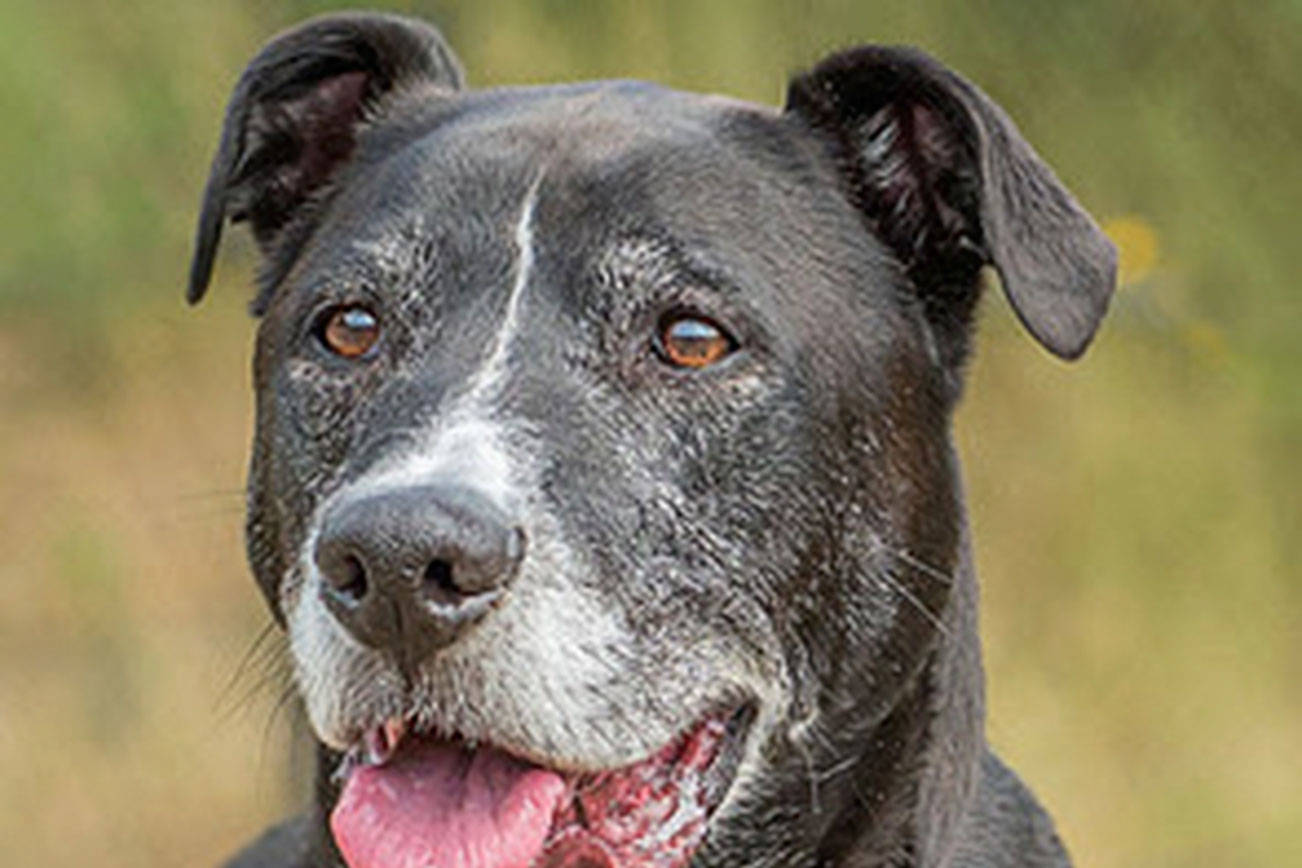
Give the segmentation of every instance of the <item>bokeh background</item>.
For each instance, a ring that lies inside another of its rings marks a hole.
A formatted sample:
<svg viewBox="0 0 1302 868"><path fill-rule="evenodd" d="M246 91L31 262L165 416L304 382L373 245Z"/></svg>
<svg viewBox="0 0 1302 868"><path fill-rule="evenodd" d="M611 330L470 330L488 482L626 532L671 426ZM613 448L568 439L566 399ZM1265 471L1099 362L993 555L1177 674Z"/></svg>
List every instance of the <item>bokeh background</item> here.
<svg viewBox="0 0 1302 868"><path fill-rule="evenodd" d="M963 71L1001 102L1122 247L1122 285L1104 332L1081 364L1058 364L1020 333L997 292L987 297L968 397L958 419L983 582L991 739L1048 803L1081 866L1302 865L1302 459L1302 295L1297 269L1302 193L1302 1L1101 0L1067 3L920 0L765 2L412 2L376 3L440 21L477 85L630 75L776 103L789 73L858 40L917 43ZM0 0L0 864L31 866L209 866L301 798L304 766L291 746L295 719L274 634L242 562L240 488L251 423L248 366L253 324L244 312L254 255L239 231L231 234L210 299L196 312L180 302L192 220L226 96L244 62L273 31L335 3Z"/></svg>

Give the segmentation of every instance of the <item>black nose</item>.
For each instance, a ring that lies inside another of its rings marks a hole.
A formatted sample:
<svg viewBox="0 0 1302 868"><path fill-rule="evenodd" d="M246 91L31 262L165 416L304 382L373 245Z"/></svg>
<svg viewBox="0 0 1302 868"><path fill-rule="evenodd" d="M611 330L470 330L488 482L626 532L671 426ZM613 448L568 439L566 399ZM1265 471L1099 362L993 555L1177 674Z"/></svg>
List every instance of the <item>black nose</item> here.
<svg viewBox="0 0 1302 868"><path fill-rule="evenodd" d="M341 500L326 512L316 546L315 561L324 579L321 590L325 603L341 624L361 643L393 654L408 669L436 650L453 642L465 628L482 618L502 596L524 557L524 533L482 496L463 488L437 486L403 487Z"/></svg>

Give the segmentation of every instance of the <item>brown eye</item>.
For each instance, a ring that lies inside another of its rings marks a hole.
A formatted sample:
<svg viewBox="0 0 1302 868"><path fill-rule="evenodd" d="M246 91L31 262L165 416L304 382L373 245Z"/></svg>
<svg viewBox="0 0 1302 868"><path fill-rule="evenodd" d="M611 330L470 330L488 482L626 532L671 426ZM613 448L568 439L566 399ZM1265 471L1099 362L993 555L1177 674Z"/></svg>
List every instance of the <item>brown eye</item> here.
<svg viewBox="0 0 1302 868"><path fill-rule="evenodd" d="M375 315L365 308L357 305L337 307L328 312L319 331L320 341L334 354L349 359L361 358L374 347L380 336L379 322Z"/></svg>
<svg viewBox="0 0 1302 868"><path fill-rule="evenodd" d="M703 368L721 360L736 348L736 342L719 325L707 319L689 315L677 315L666 319L662 324L659 332L657 348L666 361L678 367Z"/></svg>

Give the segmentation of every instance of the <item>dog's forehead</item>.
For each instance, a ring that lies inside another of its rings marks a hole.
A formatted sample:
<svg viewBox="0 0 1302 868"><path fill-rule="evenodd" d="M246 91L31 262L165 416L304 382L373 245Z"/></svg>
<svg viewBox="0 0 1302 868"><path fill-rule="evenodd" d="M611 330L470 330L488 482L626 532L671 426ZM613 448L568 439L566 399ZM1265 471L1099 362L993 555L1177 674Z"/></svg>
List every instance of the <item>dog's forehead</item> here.
<svg viewBox="0 0 1302 868"><path fill-rule="evenodd" d="M391 136L409 139L428 162L438 164L440 154L463 165L480 160L515 164L531 172L543 166L578 171L689 149L717 156L729 146L729 128L749 122L752 137L768 126L770 136L780 136L781 114L771 108L721 96L678 91L642 81L619 80L527 87L510 87L453 94L438 92L413 100L408 114L393 127Z"/></svg>
<svg viewBox="0 0 1302 868"><path fill-rule="evenodd" d="M327 271L337 271L341 258L387 250L417 238L433 239L486 259L510 256L523 201L535 191L533 238L599 260L609 246L646 235L715 254L721 263L745 271L761 260L802 272L808 252L828 249L838 234L862 249L862 225L845 203L828 194L831 177L810 146L775 109L716 96L680 92L645 83L621 81L413 96L395 121L372 131L304 257ZM811 234L825 239L818 249L802 243Z"/></svg>

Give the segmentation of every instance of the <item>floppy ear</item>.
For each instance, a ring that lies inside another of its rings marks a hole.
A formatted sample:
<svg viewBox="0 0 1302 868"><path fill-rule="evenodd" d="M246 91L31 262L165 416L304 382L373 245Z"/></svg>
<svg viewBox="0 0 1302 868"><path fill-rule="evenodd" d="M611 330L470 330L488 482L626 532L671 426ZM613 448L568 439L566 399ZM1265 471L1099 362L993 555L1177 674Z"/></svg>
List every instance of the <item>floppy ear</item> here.
<svg viewBox="0 0 1302 868"><path fill-rule="evenodd" d="M981 91L922 52L910 48L866 46L832 56L790 84L786 110L831 140L851 195L873 228L905 265L923 296L928 315L963 346L976 297L980 265L993 265L1020 320L1042 345L1065 360L1079 356L1089 343L1105 311L1114 286L1116 253L1101 230L1024 140L1008 116Z"/></svg>
<svg viewBox="0 0 1302 868"><path fill-rule="evenodd" d="M315 18L272 39L249 64L233 92L205 191L197 229L186 298L193 304L201 299L207 289L224 222L247 220L264 254L271 249L296 213L352 156L359 130L387 94L424 82L456 91L464 83L460 65L435 28L416 20L382 14L346 13Z"/></svg>

